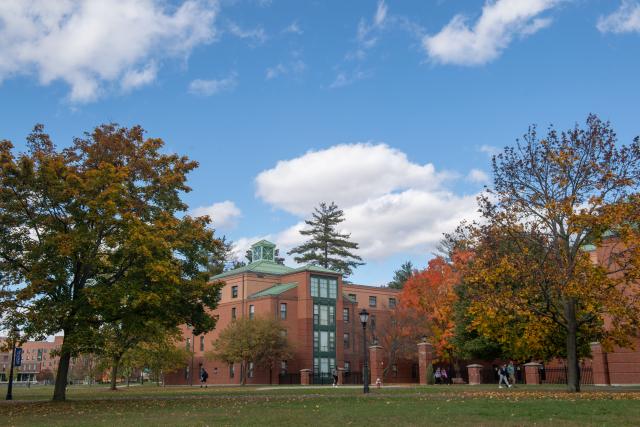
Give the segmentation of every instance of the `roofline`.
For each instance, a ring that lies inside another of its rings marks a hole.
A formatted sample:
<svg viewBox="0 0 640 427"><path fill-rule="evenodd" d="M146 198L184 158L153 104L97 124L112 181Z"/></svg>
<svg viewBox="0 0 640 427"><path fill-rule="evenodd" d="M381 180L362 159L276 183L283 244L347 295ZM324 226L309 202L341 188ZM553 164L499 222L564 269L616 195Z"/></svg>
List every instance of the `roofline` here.
<svg viewBox="0 0 640 427"><path fill-rule="evenodd" d="M359 288L357 287L365 288L382 290L395 292L399 293L403 290L399 289L391 288L387 286L382 286L366 285L350 283L343 283L343 289L346 287L354 287Z"/></svg>

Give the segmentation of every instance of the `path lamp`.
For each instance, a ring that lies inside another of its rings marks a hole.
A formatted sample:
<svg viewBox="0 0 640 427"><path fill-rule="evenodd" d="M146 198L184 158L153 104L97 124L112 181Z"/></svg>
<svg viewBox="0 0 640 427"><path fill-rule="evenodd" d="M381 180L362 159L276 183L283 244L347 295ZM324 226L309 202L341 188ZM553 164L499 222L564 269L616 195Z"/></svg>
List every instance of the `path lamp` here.
<svg viewBox="0 0 640 427"><path fill-rule="evenodd" d="M368 360L367 340L366 333L366 328L369 316L369 314L366 309L362 309L362 310L359 314L360 320L362 324L363 330L363 347L364 355L363 378L363 390L364 394L369 393L369 383Z"/></svg>
<svg viewBox="0 0 640 427"><path fill-rule="evenodd" d="M193 376L194 362L195 344L195 340L194 327L192 326L188 326L188 329L191 330L192 334L191 345L191 364L189 374L190 386L193 386Z"/></svg>

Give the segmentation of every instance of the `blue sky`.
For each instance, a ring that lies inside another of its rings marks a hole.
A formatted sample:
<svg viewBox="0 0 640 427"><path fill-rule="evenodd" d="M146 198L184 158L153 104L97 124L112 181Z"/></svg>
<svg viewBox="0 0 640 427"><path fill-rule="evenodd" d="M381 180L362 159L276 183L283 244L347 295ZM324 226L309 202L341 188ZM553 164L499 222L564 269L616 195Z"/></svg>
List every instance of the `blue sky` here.
<svg viewBox="0 0 640 427"><path fill-rule="evenodd" d="M0 137L12 140L20 148L34 123L43 123L60 147L99 123L141 124L151 136L164 138L168 149L200 161L200 168L189 177L193 192L185 196L194 213L211 213L217 231L237 242L239 252L257 238L269 238L285 250L298 243L301 222L318 202L335 200L346 212L345 228L359 244L366 263L351 279L362 284L385 284L404 259L424 267L442 233L450 230L461 218L474 218L474 199L490 177L490 154L521 136L530 124L568 128L592 112L612 122L622 143L639 134L640 2L633 0L546 0L300 1L268 0L206 1L115 0L108 2L8 1L0 2Z"/></svg>

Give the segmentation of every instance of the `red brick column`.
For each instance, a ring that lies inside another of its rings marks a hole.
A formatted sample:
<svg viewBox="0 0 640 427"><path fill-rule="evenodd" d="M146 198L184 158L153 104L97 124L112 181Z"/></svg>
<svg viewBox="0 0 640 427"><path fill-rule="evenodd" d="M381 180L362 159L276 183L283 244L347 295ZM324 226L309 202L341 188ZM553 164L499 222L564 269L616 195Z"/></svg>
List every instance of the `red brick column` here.
<svg viewBox="0 0 640 427"><path fill-rule="evenodd" d="M481 378L482 378L481 373L483 366L479 364L470 364L472 365L467 365L469 382L469 385L478 385L482 383Z"/></svg>
<svg viewBox="0 0 640 427"><path fill-rule="evenodd" d="M594 342L590 344L592 356L592 361L593 377L594 385L610 385L609 369L607 353L603 351L601 344L597 342Z"/></svg>
<svg viewBox="0 0 640 427"><path fill-rule="evenodd" d="M537 385L541 384L540 374L540 370L541 364L535 362L531 362L524 365L525 375L525 382L527 385L532 384Z"/></svg>
<svg viewBox="0 0 640 427"><path fill-rule="evenodd" d="M343 384L344 376L344 368L337 368L338 380L338 385L342 385Z"/></svg>
<svg viewBox="0 0 640 427"><path fill-rule="evenodd" d="M432 344L428 342L422 342L418 344L419 380L420 384L424 385L428 384L427 374L427 370L430 363L432 363L434 354L434 349Z"/></svg>
<svg viewBox="0 0 640 427"><path fill-rule="evenodd" d="M374 385L376 381L379 377L383 381L384 366L383 357L384 359L383 349L384 348L378 345L374 345L369 347L369 363L371 375L370 376L370 384Z"/></svg>
<svg viewBox="0 0 640 427"><path fill-rule="evenodd" d="M310 376L311 370L309 369L301 369L300 372L301 385L309 385L310 383Z"/></svg>

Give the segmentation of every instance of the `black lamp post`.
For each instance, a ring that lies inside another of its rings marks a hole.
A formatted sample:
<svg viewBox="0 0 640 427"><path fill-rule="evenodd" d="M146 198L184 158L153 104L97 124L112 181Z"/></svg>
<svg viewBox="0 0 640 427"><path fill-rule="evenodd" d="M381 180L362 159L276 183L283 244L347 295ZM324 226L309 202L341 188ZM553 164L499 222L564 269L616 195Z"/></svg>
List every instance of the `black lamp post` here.
<svg viewBox="0 0 640 427"><path fill-rule="evenodd" d="M369 393L369 383L368 360L367 340L366 333L366 327L369 316L369 314L366 309L362 309L362 310L359 314L363 329L363 349L364 355L363 378L363 390L364 394Z"/></svg>

